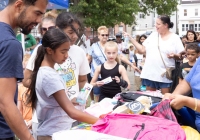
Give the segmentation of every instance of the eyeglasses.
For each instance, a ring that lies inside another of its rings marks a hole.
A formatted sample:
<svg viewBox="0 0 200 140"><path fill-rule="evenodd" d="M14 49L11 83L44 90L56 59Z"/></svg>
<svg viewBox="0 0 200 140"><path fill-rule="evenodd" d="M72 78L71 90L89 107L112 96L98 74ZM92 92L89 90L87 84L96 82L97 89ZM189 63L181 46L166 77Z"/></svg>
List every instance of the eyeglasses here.
<svg viewBox="0 0 200 140"><path fill-rule="evenodd" d="M106 34L101 34L102 37L106 36L107 37L110 35Z"/></svg>
<svg viewBox="0 0 200 140"><path fill-rule="evenodd" d="M55 26L51 26L47 28L43 27L41 28L43 32L44 30L45 32L50 29L55 29L57 27Z"/></svg>

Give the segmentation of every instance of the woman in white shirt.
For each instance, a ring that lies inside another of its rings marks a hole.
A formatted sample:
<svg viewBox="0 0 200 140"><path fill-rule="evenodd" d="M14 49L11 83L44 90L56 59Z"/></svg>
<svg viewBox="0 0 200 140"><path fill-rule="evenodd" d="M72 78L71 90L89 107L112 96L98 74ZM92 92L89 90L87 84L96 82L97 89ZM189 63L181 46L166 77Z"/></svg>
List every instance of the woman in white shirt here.
<svg viewBox="0 0 200 140"><path fill-rule="evenodd" d="M164 94L169 92L172 81L166 78L166 77L167 76L162 74L166 72L166 67L175 67L175 59L180 59L179 55L176 54L179 54L182 50L183 52L184 48L179 36L171 32L170 31L169 29L173 27L173 23L170 20L169 16L164 15L157 17L156 24L156 28L157 32L152 33L144 42L142 45L140 44L128 34L126 33L123 34L129 36L130 40L139 52L145 54L146 52L146 58L144 66L140 77L142 78L142 85L146 86L148 91L149 90L154 91L161 88L161 92ZM159 53L159 49L160 47L160 51ZM162 60L163 57L163 62Z"/></svg>

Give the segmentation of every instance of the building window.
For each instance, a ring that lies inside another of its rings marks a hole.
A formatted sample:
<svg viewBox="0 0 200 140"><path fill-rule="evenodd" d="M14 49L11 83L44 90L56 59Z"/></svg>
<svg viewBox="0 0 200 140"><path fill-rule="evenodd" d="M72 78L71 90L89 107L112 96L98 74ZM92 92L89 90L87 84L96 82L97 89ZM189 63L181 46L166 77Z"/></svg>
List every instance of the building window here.
<svg viewBox="0 0 200 140"><path fill-rule="evenodd" d="M184 9L184 16L187 16L187 9Z"/></svg>
<svg viewBox="0 0 200 140"><path fill-rule="evenodd" d="M199 32L200 30L200 25L199 23L198 30Z"/></svg>
<svg viewBox="0 0 200 140"><path fill-rule="evenodd" d="M197 31L197 24L195 24L195 26L194 30Z"/></svg>
<svg viewBox="0 0 200 140"><path fill-rule="evenodd" d="M145 28L149 27L148 26L148 24L145 24Z"/></svg>
<svg viewBox="0 0 200 140"><path fill-rule="evenodd" d="M186 25L186 31L188 31L189 30L188 25L187 23Z"/></svg>
<svg viewBox="0 0 200 140"><path fill-rule="evenodd" d="M139 15L140 20L142 17L144 20L145 16L145 15L141 13Z"/></svg>
<svg viewBox="0 0 200 140"><path fill-rule="evenodd" d="M185 31L185 24L182 24L182 31Z"/></svg>

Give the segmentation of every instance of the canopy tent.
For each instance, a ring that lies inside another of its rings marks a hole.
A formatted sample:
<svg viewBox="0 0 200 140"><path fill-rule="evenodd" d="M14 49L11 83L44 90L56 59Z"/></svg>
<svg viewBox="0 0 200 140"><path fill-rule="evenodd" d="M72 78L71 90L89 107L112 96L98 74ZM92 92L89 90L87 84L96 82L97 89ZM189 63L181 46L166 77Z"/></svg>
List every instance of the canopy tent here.
<svg viewBox="0 0 200 140"><path fill-rule="evenodd" d="M8 0L0 0L0 11L4 9L7 5L8 4Z"/></svg>
<svg viewBox="0 0 200 140"><path fill-rule="evenodd" d="M49 0L50 3L48 4L47 9L67 9L69 6L69 0Z"/></svg>
<svg viewBox="0 0 200 140"><path fill-rule="evenodd" d="M69 0L49 0L49 5L48 3L47 9L65 9L69 8ZM7 5L9 0L0 0L0 10L3 10Z"/></svg>

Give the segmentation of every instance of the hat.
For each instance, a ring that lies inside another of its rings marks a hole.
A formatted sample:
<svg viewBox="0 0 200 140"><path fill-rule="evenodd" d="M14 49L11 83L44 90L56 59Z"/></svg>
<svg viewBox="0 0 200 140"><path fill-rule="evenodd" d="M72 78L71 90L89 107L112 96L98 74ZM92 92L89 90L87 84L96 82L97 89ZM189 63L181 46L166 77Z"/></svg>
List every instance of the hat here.
<svg viewBox="0 0 200 140"><path fill-rule="evenodd" d="M122 37L122 34L120 33L118 33L117 32L116 37Z"/></svg>

